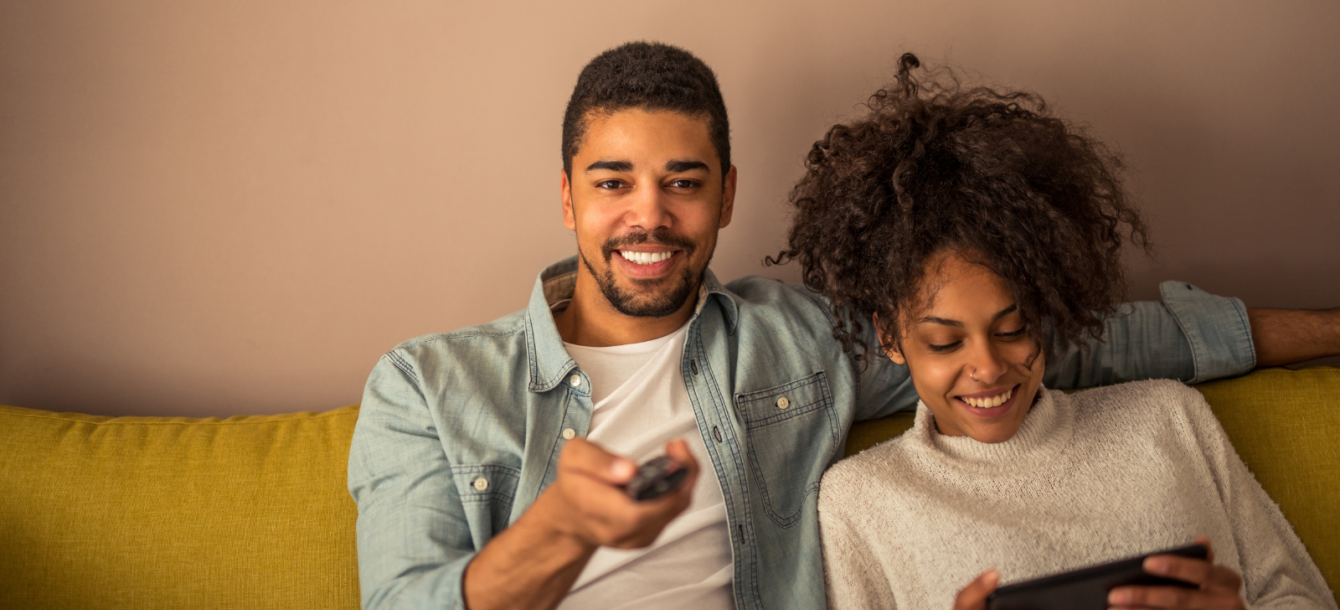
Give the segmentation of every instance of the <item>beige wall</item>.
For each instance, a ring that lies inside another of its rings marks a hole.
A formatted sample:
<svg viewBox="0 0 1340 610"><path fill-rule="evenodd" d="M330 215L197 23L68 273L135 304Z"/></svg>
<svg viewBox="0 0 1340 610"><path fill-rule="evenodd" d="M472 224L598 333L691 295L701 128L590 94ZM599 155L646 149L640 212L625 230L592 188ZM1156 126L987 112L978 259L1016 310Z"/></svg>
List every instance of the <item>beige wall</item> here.
<svg viewBox="0 0 1340 610"><path fill-rule="evenodd" d="M1157 1L847 2L505 3L315 1L9 0L0 4L0 403L89 413L215 415L325 409L358 402L364 378L380 354L405 338L482 322L523 307L540 267L573 251L572 237L559 223L559 118L578 71L591 56L623 41L647 38L683 45L716 68L731 112L741 191L734 224L724 232L713 267L722 279L760 272L795 279L796 269L763 269L758 261L783 243L783 200L809 144L885 80L904 49L1041 93L1124 151L1161 248L1158 263L1134 262L1134 297L1151 298L1158 279L1178 278L1264 306L1315 307L1340 304L1340 151L1340 4L1332 2Z"/></svg>

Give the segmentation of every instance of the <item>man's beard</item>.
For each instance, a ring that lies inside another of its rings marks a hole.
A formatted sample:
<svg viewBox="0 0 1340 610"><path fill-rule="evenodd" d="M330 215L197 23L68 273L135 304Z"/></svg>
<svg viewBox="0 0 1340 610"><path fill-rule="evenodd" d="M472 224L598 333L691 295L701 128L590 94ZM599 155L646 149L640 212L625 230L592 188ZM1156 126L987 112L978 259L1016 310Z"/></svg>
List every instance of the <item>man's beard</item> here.
<svg viewBox="0 0 1340 610"><path fill-rule="evenodd" d="M600 250L607 267L602 274L593 268L579 247L579 256L596 281L606 299L620 313L634 317L666 317L680 310L700 283L702 276L702 270L693 270L687 263L696 249L695 244L687 239L670 235L667 229L662 228L650 233L635 233L620 238L608 240ZM677 282L670 290L644 296L640 294L627 292L618 285L611 269L611 258L616 251L624 246L652 243L680 248L687 262L679 275L657 280L631 280L634 284L651 288L656 285L667 282Z"/></svg>

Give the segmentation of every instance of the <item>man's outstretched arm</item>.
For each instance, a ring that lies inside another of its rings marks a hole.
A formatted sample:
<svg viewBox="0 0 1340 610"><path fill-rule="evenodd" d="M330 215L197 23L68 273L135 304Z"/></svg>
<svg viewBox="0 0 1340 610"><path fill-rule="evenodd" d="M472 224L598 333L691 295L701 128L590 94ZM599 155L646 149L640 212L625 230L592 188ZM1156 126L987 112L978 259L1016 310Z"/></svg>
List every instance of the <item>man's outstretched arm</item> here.
<svg viewBox="0 0 1340 610"><path fill-rule="evenodd" d="M1049 361L1044 382L1049 387L1063 389L1085 388L1151 378L1178 379L1190 384L1246 373L1257 365L1252 329L1247 309L1240 299L1212 295L1185 283L1168 281L1160 284L1162 302L1137 302L1121 304L1117 314L1107 319L1101 341L1091 342L1087 350L1073 348Z"/></svg>
<svg viewBox="0 0 1340 610"><path fill-rule="evenodd" d="M1253 342L1255 346L1257 367L1279 366L1340 355L1340 308L1325 310L1296 310L1249 308L1248 312Z"/></svg>

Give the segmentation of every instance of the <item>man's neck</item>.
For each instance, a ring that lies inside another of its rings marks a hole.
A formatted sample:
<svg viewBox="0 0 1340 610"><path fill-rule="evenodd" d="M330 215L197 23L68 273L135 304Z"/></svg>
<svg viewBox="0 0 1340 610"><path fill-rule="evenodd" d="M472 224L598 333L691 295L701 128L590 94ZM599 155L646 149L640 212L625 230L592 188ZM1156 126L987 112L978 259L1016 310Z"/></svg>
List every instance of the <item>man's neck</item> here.
<svg viewBox="0 0 1340 610"><path fill-rule="evenodd" d="M630 316L618 311L605 297L594 280L588 274L579 272L572 298L567 308L554 316L557 329L564 342L589 347L605 347L640 343L669 335L684 325L694 313L701 285L695 286L691 295L677 311L665 317L644 317Z"/></svg>

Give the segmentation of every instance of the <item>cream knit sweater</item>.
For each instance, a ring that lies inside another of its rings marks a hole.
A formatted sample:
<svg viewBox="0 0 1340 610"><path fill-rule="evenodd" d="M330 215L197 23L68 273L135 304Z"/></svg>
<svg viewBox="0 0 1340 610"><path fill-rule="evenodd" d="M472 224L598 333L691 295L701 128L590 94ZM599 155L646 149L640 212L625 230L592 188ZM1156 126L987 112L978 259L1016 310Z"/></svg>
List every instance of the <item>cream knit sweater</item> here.
<svg viewBox="0 0 1340 610"><path fill-rule="evenodd" d="M903 435L835 465L822 479L819 507L829 606L839 610L848 608L949 610L956 592L987 568L998 568L1004 584L1191 542L1197 534L1209 536L1217 562L1238 571L1244 578L1242 596L1249 608L1337 608L1325 581L1283 515L1243 464L1200 393L1176 381L1145 381L1069 394L1043 390L1013 439L995 445L938 434L927 406L919 404L914 427Z"/></svg>

